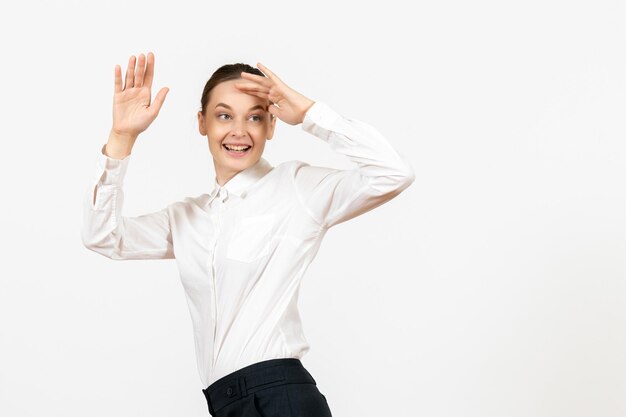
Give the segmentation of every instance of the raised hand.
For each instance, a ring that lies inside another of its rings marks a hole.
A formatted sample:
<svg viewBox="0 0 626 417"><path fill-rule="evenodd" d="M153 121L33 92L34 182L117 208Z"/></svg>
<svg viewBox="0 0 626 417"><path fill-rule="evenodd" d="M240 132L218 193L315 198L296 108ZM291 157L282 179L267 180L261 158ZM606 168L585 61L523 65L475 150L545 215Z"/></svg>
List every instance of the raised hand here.
<svg viewBox="0 0 626 417"><path fill-rule="evenodd" d="M128 64L124 86L122 87L121 69L120 65L115 65L115 82L113 106L113 121L112 132L121 137L125 137L133 140L150 125L157 116L170 88L165 87L160 90L151 104L151 90L154 73L154 54L150 51L147 56L147 66L144 54L139 55L138 64L135 69L135 56L130 56Z"/></svg>
<svg viewBox="0 0 626 417"><path fill-rule="evenodd" d="M306 97L288 86L266 67L260 63L257 63L258 68L268 77L263 77L258 75L245 72L241 72L241 77L247 81L233 84L244 92L263 98L267 98L272 103L269 107L269 112L283 121L291 125L295 125L302 122L307 111L315 102Z"/></svg>

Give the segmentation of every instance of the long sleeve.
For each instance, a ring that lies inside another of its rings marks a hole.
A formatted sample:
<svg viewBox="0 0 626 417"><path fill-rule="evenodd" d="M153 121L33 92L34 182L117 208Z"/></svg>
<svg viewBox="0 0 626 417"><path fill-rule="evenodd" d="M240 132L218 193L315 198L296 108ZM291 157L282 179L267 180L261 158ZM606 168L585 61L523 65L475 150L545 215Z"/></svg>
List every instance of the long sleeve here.
<svg viewBox="0 0 626 417"><path fill-rule="evenodd" d="M123 202L124 197L123 188L123 182L129 161L130 155L121 160L108 157L105 153L105 145L101 150L97 160L97 175L85 190L83 205L83 220L81 226L82 241L85 247L106 257L117 260L138 259L174 259L174 255L171 231L167 208L155 212L134 217L127 217L122 215Z"/></svg>
<svg viewBox="0 0 626 417"><path fill-rule="evenodd" d="M296 191L304 207L317 222L327 228L333 226L369 211L392 199L413 183L415 176L413 169L406 158L398 153L379 131L366 123L356 120L344 118L324 103L318 101L308 110L302 123L302 129L327 142L331 149L346 156L357 166L353 169L341 170L304 164L299 167L294 177Z"/></svg>

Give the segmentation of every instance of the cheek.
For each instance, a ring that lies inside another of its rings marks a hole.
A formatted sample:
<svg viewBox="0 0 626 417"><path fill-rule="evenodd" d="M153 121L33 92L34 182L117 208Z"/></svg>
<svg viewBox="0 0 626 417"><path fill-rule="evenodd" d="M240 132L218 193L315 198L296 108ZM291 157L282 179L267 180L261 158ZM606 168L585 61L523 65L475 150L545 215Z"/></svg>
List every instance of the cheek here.
<svg viewBox="0 0 626 417"><path fill-rule="evenodd" d="M223 131L228 130L228 129L227 125L223 124L215 123L205 123L206 128L208 133L215 133Z"/></svg>
<svg viewBox="0 0 626 417"><path fill-rule="evenodd" d="M271 130L271 127L266 125L261 127L255 132L255 138L256 136L257 140L263 139L267 139L268 136Z"/></svg>
<svg viewBox="0 0 626 417"><path fill-rule="evenodd" d="M207 135L206 135L211 143L218 143L222 141L224 137L228 135L229 131L228 129L221 128L218 126L208 126L206 130Z"/></svg>

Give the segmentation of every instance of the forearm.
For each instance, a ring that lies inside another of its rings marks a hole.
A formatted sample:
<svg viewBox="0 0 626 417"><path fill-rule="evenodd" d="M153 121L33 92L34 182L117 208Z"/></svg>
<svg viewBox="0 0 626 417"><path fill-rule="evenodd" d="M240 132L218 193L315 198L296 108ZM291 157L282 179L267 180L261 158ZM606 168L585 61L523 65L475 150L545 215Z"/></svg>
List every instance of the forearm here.
<svg viewBox="0 0 626 417"><path fill-rule="evenodd" d="M358 171L371 186L385 192L401 191L410 185L414 179L414 171L406 157L401 155L381 133L372 126L358 120L345 118L323 103L319 103L323 106L310 109L311 113L303 124L303 129L327 142L333 151L344 155L357 165Z"/></svg>
<svg viewBox="0 0 626 417"><path fill-rule="evenodd" d="M392 199L408 187L415 180L415 174L407 158L401 155L381 133L369 124L353 119L345 118L323 103L317 102L309 110L303 122L303 129L328 143L332 150L349 158L356 166L352 169L344 170L299 163L294 172L294 185L300 201L306 210L317 223L327 228L364 213Z"/></svg>
<svg viewBox="0 0 626 417"><path fill-rule="evenodd" d="M169 223L169 214L167 208L151 213L130 217L123 216L124 194L123 186L124 178L131 156L119 160L110 157L103 153L105 144L98 158L98 164L96 174L86 190L83 206L82 237L84 246L93 251L112 259L170 259L174 257L173 245Z"/></svg>

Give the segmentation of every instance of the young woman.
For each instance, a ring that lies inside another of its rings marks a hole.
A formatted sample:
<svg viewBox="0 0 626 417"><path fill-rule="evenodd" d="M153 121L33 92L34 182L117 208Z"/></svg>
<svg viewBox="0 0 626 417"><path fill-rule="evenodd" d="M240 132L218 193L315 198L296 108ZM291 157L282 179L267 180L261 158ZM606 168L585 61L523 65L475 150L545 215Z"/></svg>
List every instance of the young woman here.
<svg viewBox="0 0 626 417"><path fill-rule="evenodd" d="M329 228L366 212L394 198L415 180L411 166L376 129L365 123L339 115L323 102L311 100L288 86L270 70L259 63L260 70L242 63L221 66L209 79L202 94L198 118L200 135L206 136L216 173L211 192L172 203L159 211L134 217L123 216L123 181L135 141L157 116L169 89L162 88L151 103L154 57L150 52L146 57L140 53L137 67L131 55L122 87L121 68L116 64L112 128L107 143L100 149L95 176L85 193L82 238L86 247L111 259L176 259L193 324L197 364L210 414L221 417L250 416L332 416L327 400L299 359L309 350L297 308L299 285ZM327 143L330 149L348 157L356 167L345 171L292 160L273 166L262 156L267 141L272 139L277 119L291 125L301 124L303 130Z"/></svg>

